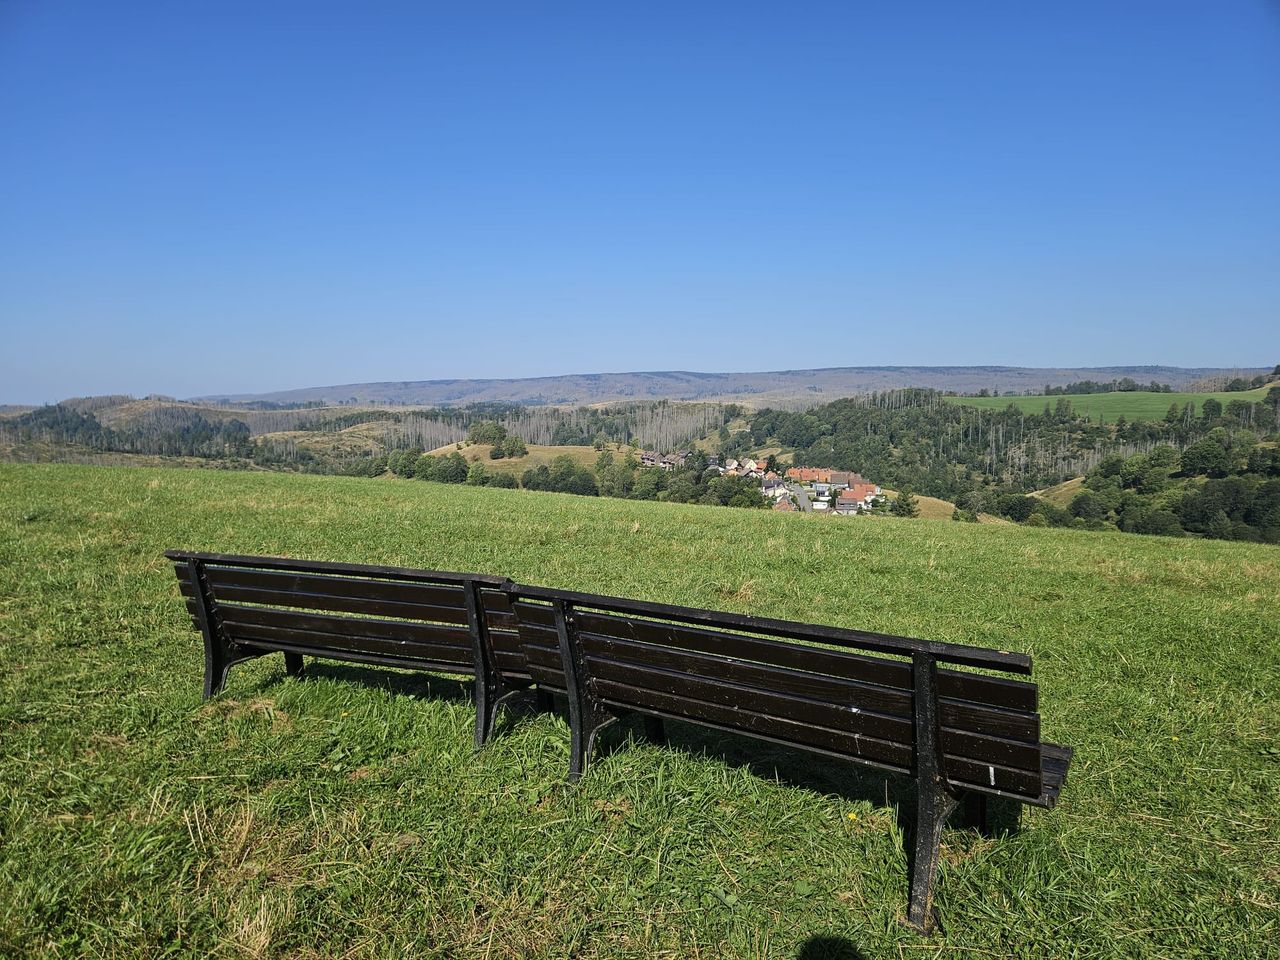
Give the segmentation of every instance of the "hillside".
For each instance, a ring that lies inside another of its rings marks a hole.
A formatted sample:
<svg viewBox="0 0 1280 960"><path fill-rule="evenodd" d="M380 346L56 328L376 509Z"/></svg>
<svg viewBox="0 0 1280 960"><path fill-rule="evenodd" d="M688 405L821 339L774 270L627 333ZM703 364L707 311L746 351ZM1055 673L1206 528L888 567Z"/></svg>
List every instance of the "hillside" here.
<svg viewBox="0 0 1280 960"><path fill-rule="evenodd" d="M511 473L518 476L526 470L549 464L559 456L568 456L578 465L589 468L593 467L600 453L591 445L527 445L528 453L522 457L504 457L496 460L489 458L493 448L491 444L462 443L461 448L462 455L470 462L482 462L488 471ZM455 444L448 444L429 451L429 455L448 455L459 447ZM626 448L616 444L610 444L605 448L620 455Z"/></svg>
<svg viewBox="0 0 1280 960"><path fill-rule="evenodd" d="M947 402L982 408L1002 410L1012 405L1028 413L1041 413L1047 405L1054 410L1059 400L1067 400L1077 415L1112 423L1122 416L1130 421L1163 419L1174 402L1183 408L1190 401L1199 411L1207 399L1215 399L1224 406L1234 400L1251 403L1262 402L1271 387L1263 387L1254 390L1234 392L1183 392L1157 393L1142 391L1056 396L946 397Z"/></svg>
<svg viewBox="0 0 1280 960"><path fill-rule="evenodd" d="M1251 375L1267 371L1143 366L1080 368L870 366L741 373L706 373L682 371L583 374L532 378L427 380L320 386L251 394L217 395L197 399L235 402L322 403L391 403L450 406L484 402L577 405L656 399L742 401L757 407L810 405L876 390L916 387L975 393L981 388L1019 392L1088 379L1108 381L1128 377L1145 382L1158 381L1179 388L1203 378L1229 372L1235 375Z"/></svg>
<svg viewBox="0 0 1280 960"><path fill-rule="evenodd" d="M1272 956L1278 928L1280 681L1280 550L1260 545L888 519L834 524L774 513L436 485L280 474L0 465L0 730L0 954L115 955L565 957L894 957L930 954L1013 958ZM473 753L469 688L452 680L322 663L302 682L286 680L278 657L239 667L219 700L200 703L201 651L161 552L168 546L494 572L532 582L1020 650L1034 655L1045 738L1077 748L1059 808L1024 813L1020 831L988 841L961 829L946 832L939 905L948 932L926 946L898 923L905 881L900 834L882 780L830 763L677 727L666 750L612 735L615 749L574 789L562 782L569 733L562 718L508 716L491 746ZM845 944L843 953L812 953L823 937Z"/></svg>

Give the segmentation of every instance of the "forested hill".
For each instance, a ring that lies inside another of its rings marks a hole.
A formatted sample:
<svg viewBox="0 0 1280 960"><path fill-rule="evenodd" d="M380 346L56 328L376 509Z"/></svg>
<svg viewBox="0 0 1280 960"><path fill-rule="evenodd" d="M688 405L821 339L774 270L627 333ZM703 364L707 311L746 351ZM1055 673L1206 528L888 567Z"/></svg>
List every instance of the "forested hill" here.
<svg viewBox="0 0 1280 960"><path fill-rule="evenodd" d="M1259 439L1273 435L1280 419L1280 397L1230 406L1213 403L1198 411L1193 403L1172 406L1162 420L1101 424L1074 413L1068 401L1037 414L1011 406L996 410L952 404L933 390L899 390L840 400L802 412L764 409L751 416L748 430L727 439L726 454L777 447L796 464L858 471L880 483L954 501L976 489L995 487L1025 493L1085 474L1110 456L1130 457L1164 445L1180 450L1218 430Z"/></svg>
<svg viewBox="0 0 1280 960"><path fill-rule="evenodd" d="M744 373L709 373L674 371L583 374L535 378L426 380L321 386L256 394L214 395L200 399L215 402L254 403L390 403L453 406L487 402L576 405L639 400L744 400L755 406L808 406L848 396L905 387L922 387L969 394L981 390L1024 393L1083 380L1108 381L1130 378L1140 382L1158 381L1178 389L1212 376L1253 376L1268 371L1262 368L1237 369L1134 366L1079 368L1042 368L995 366L868 366Z"/></svg>

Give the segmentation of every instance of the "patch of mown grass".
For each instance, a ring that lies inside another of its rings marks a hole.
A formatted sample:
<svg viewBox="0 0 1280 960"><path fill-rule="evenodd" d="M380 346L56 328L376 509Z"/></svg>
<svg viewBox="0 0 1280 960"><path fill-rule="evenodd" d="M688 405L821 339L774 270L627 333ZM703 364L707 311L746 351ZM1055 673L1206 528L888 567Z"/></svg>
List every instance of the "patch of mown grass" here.
<svg viewBox="0 0 1280 960"><path fill-rule="evenodd" d="M830 524L781 514L400 482L282 475L5 465L0 468L0 954L17 956L438 957L766 957L967 955L1017 957L1269 957L1280 937L1280 727L1275 708L1280 670L1280 553L1268 546L882 519ZM487 571L532 582L1016 649L1035 655L1046 739L1075 745L1077 756L1059 808L1026 813L1020 831L990 842L961 829L947 832L939 899L947 933L922 943L899 924L906 896L900 834L892 808L902 790L855 768L682 727L665 750L616 732L612 750L576 788L563 783L569 733L562 717L510 715L484 752L470 749L473 708L465 681L316 662L307 681L287 680L278 657L237 667L222 698L200 702L201 654L161 550L174 547Z"/></svg>

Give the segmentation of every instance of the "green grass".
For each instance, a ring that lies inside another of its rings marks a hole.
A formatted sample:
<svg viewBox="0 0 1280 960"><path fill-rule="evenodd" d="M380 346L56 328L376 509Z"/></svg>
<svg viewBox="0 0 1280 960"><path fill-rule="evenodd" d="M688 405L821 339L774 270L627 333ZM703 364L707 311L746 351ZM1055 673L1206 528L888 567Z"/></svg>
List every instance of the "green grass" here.
<svg viewBox="0 0 1280 960"><path fill-rule="evenodd" d="M441 957L1010 957L1275 957L1280 939L1280 551L1257 545L887 519L834 524L774 513L359 479L178 470L0 465L0 956ZM222 697L200 702L202 654L161 551L168 546L485 571L540 583L1018 649L1034 654L1046 739L1075 745L1076 758L1058 809L1025 813L1020 832L991 841L965 830L947 831L938 898L947 933L928 944L900 926L906 891L900 836L882 781L831 762L677 728L671 750L628 741L627 730L576 789L564 785L568 728L557 716L510 718L484 752L470 749L473 712L466 685L455 679L318 664L308 681L287 680L278 656L235 669Z"/></svg>
<svg viewBox="0 0 1280 960"><path fill-rule="evenodd" d="M1261 402L1271 387L1267 386L1250 391L1236 392L1188 393L1117 392L1067 396L1073 410L1080 415L1113 423L1122 415L1130 421L1163 419L1173 402L1183 407L1189 402L1194 402L1198 411L1207 399L1216 399L1225 407L1230 401ZM1060 397L1039 395L1014 397L946 397L948 402L985 408L1003 410L1011 404L1028 413L1042 413L1047 402L1052 410Z"/></svg>
<svg viewBox="0 0 1280 960"><path fill-rule="evenodd" d="M460 451L469 462L479 461L489 473L507 472L519 477L527 470L550 464L559 457L567 456L580 466L593 470L600 453L591 445L549 445L527 444L527 454L521 457L506 457L494 460L489 457L493 445L464 443ZM607 444L606 449L619 459L631 452L629 447L618 444ZM448 444L428 452L433 455L440 456L448 455L457 450L457 444Z"/></svg>

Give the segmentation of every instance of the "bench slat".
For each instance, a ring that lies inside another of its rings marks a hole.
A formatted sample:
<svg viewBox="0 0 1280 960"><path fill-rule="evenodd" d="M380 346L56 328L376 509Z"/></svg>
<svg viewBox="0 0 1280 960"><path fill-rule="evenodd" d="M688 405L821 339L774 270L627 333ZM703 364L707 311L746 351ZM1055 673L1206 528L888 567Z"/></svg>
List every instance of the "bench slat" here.
<svg viewBox="0 0 1280 960"><path fill-rule="evenodd" d="M1021 711L1010 711L977 705L967 702L939 696L939 718L942 726L991 736L1037 744L1040 736L1040 719L1038 714Z"/></svg>
<svg viewBox="0 0 1280 960"><path fill-rule="evenodd" d="M211 578L210 584L215 601L220 605L230 602L266 604L285 607L367 614L384 617L401 617L412 620L433 621L463 625L468 622L466 610L458 608L399 603L393 601L321 594L274 591L250 587L222 584Z"/></svg>
<svg viewBox="0 0 1280 960"><path fill-rule="evenodd" d="M907 718L911 715L912 695L902 690L836 677L692 652L661 646L602 637L583 632L579 636L592 673L599 675L599 668L611 660L692 675L714 681L730 682L745 688L755 688L830 702L840 707L854 707Z"/></svg>
<svg viewBox="0 0 1280 960"><path fill-rule="evenodd" d="M253 646L286 644L290 650L325 657L337 657L342 652L365 655L367 662L380 662L378 658L393 658L403 664L414 665L437 663L449 664L451 671L470 674L475 671L469 652L444 644L432 644L415 641L404 642L372 637L354 637L263 625L245 624L225 625L231 642Z"/></svg>
<svg viewBox="0 0 1280 960"><path fill-rule="evenodd" d="M575 620L580 630L598 635L628 639L765 663L883 685L909 691L914 688L909 662L803 645L792 641L763 638L622 616L603 614L580 609L575 611ZM1036 686L1032 683L952 670L940 669L938 673L939 692L943 695L1010 709L1035 710L1037 706Z"/></svg>
<svg viewBox="0 0 1280 960"><path fill-rule="evenodd" d="M911 769L912 750L909 746L769 715L750 713L719 704L686 698L671 693L600 679L595 684L598 694L608 701L636 708L656 710L667 715L700 723L710 723L730 732L768 736L776 742L821 748L837 756L858 759L904 772Z"/></svg>
<svg viewBox="0 0 1280 960"><path fill-rule="evenodd" d="M469 661L472 655L472 641L468 629L454 626L348 617L340 617L294 611L242 606L223 603L217 608L224 626L270 626L299 631L353 638L369 637L389 640L399 643L421 643L447 646L464 652Z"/></svg>
<svg viewBox="0 0 1280 960"><path fill-rule="evenodd" d="M554 632L555 628L554 610L548 605L519 600L511 605L516 616L522 627L533 626L547 628Z"/></svg>
<svg viewBox="0 0 1280 960"><path fill-rule="evenodd" d="M166 550L164 556L179 565L194 559L208 565L243 567L262 570L282 570L306 573L323 573L429 583L457 583L478 582L493 588L504 588L511 584L507 578L482 574L424 570L420 569L322 561L309 561L277 557L232 555L176 550Z"/></svg>
<svg viewBox="0 0 1280 960"><path fill-rule="evenodd" d="M278 591L391 601L401 603L465 609L464 588L455 585L388 581L338 576L206 566L205 573L212 586L230 585Z"/></svg>
<svg viewBox="0 0 1280 960"><path fill-rule="evenodd" d="M944 754L944 766L948 781L959 787L974 789L984 792L998 791L1028 799L1038 799L1042 791L1040 771L1031 772Z"/></svg>
<svg viewBox="0 0 1280 960"><path fill-rule="evenodd" d="M255 639L241 641L245 647L260 651L284 652L317 656L329 659L391 667L416 671L426 671L462 675L474 675L474 670L469 663L462 663L406 657L380 651L371 653L340 648L327 648L319 653L307 635L299 635L291 631L278 631L271 628L258 628L264 635ZM272 636L265 636L268 631Z"/></svg>
<svg viewBox="0 0 1280 960"><path fill-rule="evenodd" d="M754 633L767 633L774 636L903 656L927 653L939 661L1012 673L1031 674L1031 658L1024 654L987 648L893 636L862 630L812 624L695 608L524 585L513 586L522 599L560 601L577 608L612 612L624 615Z"/></svg>
<svg viewBox="0 0 1280 960"><path fill-rule="evenodd" d="M652 690L684 699L722 705L746 715L760 715L816 725L911 746L913 729L910 718L889 715L869 709L856 709L828 701L788 695L775 689L755 688L698 674L690 674L622 662L593 660L588 656L588 668L597 685L602 681L611 681L631 688Z"/></svg>

